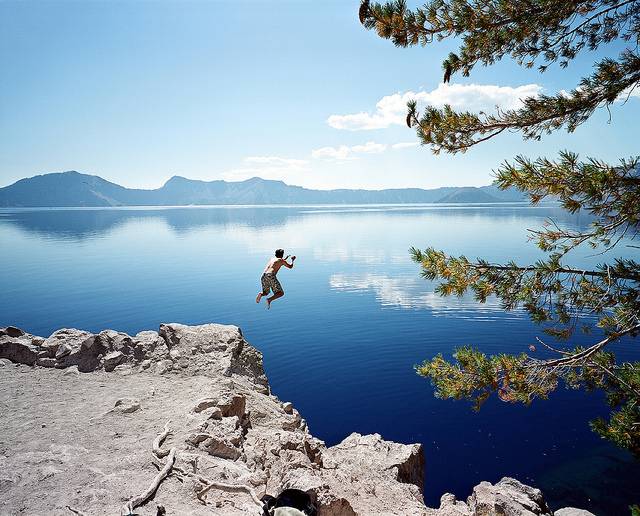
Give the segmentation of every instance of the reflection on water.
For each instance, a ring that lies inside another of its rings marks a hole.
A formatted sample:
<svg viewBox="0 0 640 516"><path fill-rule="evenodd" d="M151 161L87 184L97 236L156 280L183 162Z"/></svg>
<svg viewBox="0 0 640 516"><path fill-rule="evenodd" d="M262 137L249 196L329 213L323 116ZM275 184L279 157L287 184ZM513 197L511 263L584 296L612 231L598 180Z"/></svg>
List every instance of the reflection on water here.
<svg viewBox="0 0 640 516"><path fill-rule="evenodd" d="M492 223L528 219L539 221L548 218L568 227L586 227L590 219L586 216L572 216L554 206L535 207L504 205L486 207L445 205L386 206L372 207L343 207L336 209L329 207L244 207L240 206L224 207L124 207L115 208L15 209L0 208L0 221L11 224L44 237L63 239L73 238L78 240L100 236L123 225L143 219L154 219L162 221L175 232L188 231L209 226L232 226L239 225L253 228L276 227L291 223L292 219L315 215L345 214L355 216L374 213L384 214L384 218L397 217L416 219L428 216L440 218L458 218L488 220Z"/></svg>
<svg viewBox="0 0 640 516"><path fill-rule="evenodd" d="M351 432L380 433L388 440L424 443L426 460L426 500L435 506L444 490L465 498L476 483L511 475L545 489L554 507L569 503L603 514L622 514L640 491L640 468L626 455L598 439L588 428L586 421L607 412L600 394L560 390L548 401L525 407L507 405L492 399L476 415L467 403L436 400L428 383L414 373L412 366L438 353L449 355L457 345L476 344L488 353L525 351L540 332L522 312L503 313L495 298L480 306L470 296L443 299L433 293L433 284L420 278L417 266L410 259L407 248L433 246L453 254L529 263L542 255L527 240L526 228L537 228L547 217L570 229L584 228L590 219L571 216L552 206L430 206L339 207L238 207L0 210L0 325L14 324L44 336L61 327L80 327L94 332L112 327L132 334L171 321L193 324L216 322L240 325L249 341L264 352L265 365L274 393L294 403L305 416L313 433L333 445ZM264 263L278 246L298 256L295 268L278 274L287 294L268 312L254 301ZM589 469L614 472L619 479L613 499L598 500L598 475L584 474ZM575 257L574 266L590 266L604 259L585 252ZM639 353L626 348L625 359L635 359Z"/></svg>
<svg viewBox="0 0 640 516"><path fill-rule="evenodd" d="M505 314L497 298L491 297L483 304L476 303L471 293L467 293L461 297L454 297L445 298L432 291L425 291L427 282L418 276L392 277L384 274L367 273L363 274L333 274L329 280L330 287L335 290L349 292L365 292L370 291L374 293L377 301L383 306L390 307L398 307L406 309L428 309L435 315L446 315L457 317L489 318L494 314L498 314L502 318L508 317L523 316L522 310L516 310ZM433 289L433 282L429 284Z"/></svg>

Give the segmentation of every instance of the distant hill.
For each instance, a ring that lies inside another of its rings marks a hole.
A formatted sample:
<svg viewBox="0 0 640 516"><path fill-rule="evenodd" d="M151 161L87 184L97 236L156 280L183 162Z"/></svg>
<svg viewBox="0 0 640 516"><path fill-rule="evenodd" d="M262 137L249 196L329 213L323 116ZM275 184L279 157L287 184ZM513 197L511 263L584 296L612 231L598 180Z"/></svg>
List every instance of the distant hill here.
<svg viewBox="0 0 640 516"><path fill-rule="evenodd" d="M212 205L307 204L393 204L416 203L484 203L526 201L525 197L518 191L501 191L496 186L472 187L445 187L427 190L415 188L376 190L314 190L288 185L281 181L265 180L258 177L238 182L192 180L175 175L160 188L151 190L129 189L95 176L70 171L59 173L50 173L20 180L9 186L0 189L0 207L76 207L182 205Z"/></svg>
<svg viewBox="0 0 640 516"><path fill-rule="evenodd" d="M504 202L501 198L498 202L496 196L486 192L480 188L470 187L462 187L444 196L436 201L438 203L481 203Z"/></svg>

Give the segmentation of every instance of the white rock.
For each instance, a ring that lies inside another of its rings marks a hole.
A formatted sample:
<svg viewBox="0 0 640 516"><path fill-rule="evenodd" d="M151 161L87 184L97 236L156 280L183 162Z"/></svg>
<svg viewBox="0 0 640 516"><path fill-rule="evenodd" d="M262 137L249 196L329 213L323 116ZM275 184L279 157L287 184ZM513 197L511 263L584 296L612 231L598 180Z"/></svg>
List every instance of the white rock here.
<svg viewBox="0 0 640 516"><path fill-rule="evenodd" d="M558 510L554 512L554 516L595 516L594 514L586 510L570 507L566 507L568 508L563 508Z"/></svg>
<svg viewBox="0 0 640 516"><path fill-rule="evenodd" d="M487 482L482 482L474 488L473 493L468 500L468 504L474 514L497 514L529 516L540 515L551 516L551 512L548 507L540 490L523 484L513 478L505 477L494 485Z"/></svg>
<svg viewBox="0 0 640 516"><path fill-rule="evenodd" d="M77 366L73 366L66 368L64 371L63 376L74 376L72 377L79 376L79 374L80 374Z"/></svg>

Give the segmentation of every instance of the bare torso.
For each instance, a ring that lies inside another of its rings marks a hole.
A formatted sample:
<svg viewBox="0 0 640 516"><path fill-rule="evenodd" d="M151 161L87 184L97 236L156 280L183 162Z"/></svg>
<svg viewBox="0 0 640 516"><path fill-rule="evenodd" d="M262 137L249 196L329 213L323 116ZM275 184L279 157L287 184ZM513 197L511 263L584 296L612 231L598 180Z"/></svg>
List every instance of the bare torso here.
<svg viewBox="0 0 640 516"><path fill-rule="evenodd" d="M275 257L270 259L265 268L263 273L268 274L277 274L280 268L284 265L285 261L284 259Z"/></svg>

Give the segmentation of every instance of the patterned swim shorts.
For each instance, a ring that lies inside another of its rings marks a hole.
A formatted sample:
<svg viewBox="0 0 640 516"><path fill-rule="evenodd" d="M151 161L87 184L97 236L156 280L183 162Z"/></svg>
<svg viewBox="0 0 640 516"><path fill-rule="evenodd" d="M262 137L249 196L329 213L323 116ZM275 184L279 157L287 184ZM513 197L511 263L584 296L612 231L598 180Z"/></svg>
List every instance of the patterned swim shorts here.
<svg viewBox="0 0 640 516"><path fill-rule="evenodd" d="M264 273L261 278L262 292L263 295L268 295L270 290L275 294L284 292L280 283L275 274L271 273Z"/></svg>

